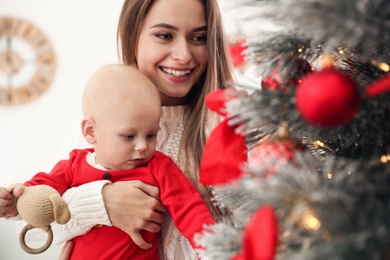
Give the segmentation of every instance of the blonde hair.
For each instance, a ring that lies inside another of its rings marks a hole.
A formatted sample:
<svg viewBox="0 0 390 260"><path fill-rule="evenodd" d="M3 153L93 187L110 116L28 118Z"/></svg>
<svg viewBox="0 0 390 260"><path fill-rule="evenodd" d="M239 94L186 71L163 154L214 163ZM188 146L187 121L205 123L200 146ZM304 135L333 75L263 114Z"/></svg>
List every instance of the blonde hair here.
<svg viewBox="0 0 390 260"><path fill-rule="evenodd" d="M189 117L184 130L179 150L186 159L186 176L195 186L203 196L212 211L215 218L218 219L222 214L209 200L212 196L209 188L198 183L199 178L198 174L203 151L207 136L207 128L215 115L211 114L205 105L205 98L207 94L217 89L234 88L231 83L233 79L231 61L227 51L227 42L224 35L222 20L218 5L217 0L202 0L205 8L207 21L207 42L208 60L206 69L197 82L192 88L186 97L189 107ZM122 59L123 63L136 66L136 50L142 23L155 0L125 0L119 20L117 35L118 39L118 52Z"/></svg>

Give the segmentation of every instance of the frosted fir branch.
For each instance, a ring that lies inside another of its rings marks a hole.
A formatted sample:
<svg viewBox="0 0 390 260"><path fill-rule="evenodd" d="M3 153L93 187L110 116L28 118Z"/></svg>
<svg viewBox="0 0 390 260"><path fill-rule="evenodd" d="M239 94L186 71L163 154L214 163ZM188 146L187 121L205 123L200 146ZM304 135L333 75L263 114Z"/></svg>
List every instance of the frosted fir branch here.
<svg viewBox="0 0 390 260"><path fill-rule="evenodd" d="M264 92L259 90L252 93L251 95L239 97L231 101L227 102L226 109L230 118L229 124L233 125L237 125L244 124L243 127L248 130L256 129L260 127L266 128L267 125L270 125L269 130L273 131L275 125L279 123L280 119L281 99L282 93L277 91L269 92ZM262 108L269 108L263 112L265 113L258 113L264 109Z"/></svg>
<svg viewBox="0 0 390 260"><path fill-rule="evenodd" d="M283 236L283 240L286 245L294 245L294 247L286 247L281 256L299 255L303 259L326 259L350 259L351 255L355 259L364 259L368 256L381 256L375 259L383 259L385 253L383 249L389 245L389 222L388 218L389 210L388 200L390 192L379 183L389 183L389 165L377 164L369 164L359 161L341 160L337 168L331 167L333 171L329 173L329 167L324 165L321 171L324 174L334 173L331 179L322 178L321 184L316 191L304 192L303 203L322 221L320 230L313 232L304 232L296 226L285 225L288 236ZM301 241L301 249L306 248L301 251L296 249L297 241ZM289 218L282 218L282 223L288 223ZM331 248L337 249L332 252Z"/></svg>
<svg viewBox="0 0 390 260"><path fill-rule="evenodd" d="M239 252L241 251L242 243L242 231L235 229L228 225L224 223L219 223L212 226L207 226L202 234L195 234L195 242L202 247L206 249L198 249L197 252L202 259L207 260L223 260L230 259Z"/></svg>
<svg viewBox="0 0 390 260"><path fill-rule="evenodd" d="M260 190L261 186L250 178L243 177L234 185L226 185L216 188L213 192L217 205L222 205L230 209L234 213L236 217L235 226L238 228L242 227L246 225L251 215L255 212L257 208L261 206L261 201L259 201L259 197L258 192Z"/></svg>
<svg viewBox="0 0 390 260"><path fill-rule="evenodd" d="M279 31L298 33L306 36L312 40L312 46L314 47L319 45L323 46L325 52L331 52L339 47L344 47L351 50L358 49L364 59L372 59L371 55L379 46L387 45L390 41L390 3L386 0L347 0L343 1L333 0L255 0L250 1L246 0L237 0L235 7L238 11L245 10L246 14L246 20L253 22L254 19L260 23L265 20L268 20L279 26Z"/></svg>
<svg viewBox="0 0 390 260"><path fill-rule="evenodd" d="M323 128L310 124L303 119L296 107L295 93L295 89L291 87L291 92L287 95L279 91L271 91L255 90L249 95L237 95L235 99L227 102L226 107L229 118L229 125L237 125L236 131L246 136L249 147L255 145L265 137L276 133L278 126L283 118L287 123L289 132L292 137L302 141L320 158L330 154L334 154L351 159L367 159L384 154L390 149L390 93L386 93L380 96L368 99L364 97L364 92L367 86L357 85L361 93L361 104L358 111L353 119L349 122L343 125L331 128ZM364 73L369 74L371 70L377 73L361 77L365 82L372 81L377 77L381 77L383 73L372 67L368 67L361 63L351 61L342 69L345 73L348 70L350 74L355 74L364 75ZM317 146L318 140L325 146Z"/></svg>
<svg viewBox="0 0 390 260"><path fill-rule="evenodd" d="M270 164L258 165L253 165L249 164L246 169L252 177L246 177L242 178L233 185L221 186L214 190L214 197L219 203L240 214L246 222L249 218L259 207L266 205L272 205L281 215L285 215L284 211L288 211L290 207L289 205L293 200L290 201L291 196L298 190L303 193L308 190L315 190L319 187L321 178L317 172L314 158L308 153L302 153L298 152L295 154L296 162L290 165L286 165L275 159ZM271 178L267 178L257 172L267 171L266 167L271 164L281 170ZM302 175L300 172L304 172Z"/></svg>
<svg viewBox="0 0 390 260"><path fill-rule="evenodd" d="M362 91L364 91L365 87L386 75L387 74L376 65L369 62L359 60L357 57L348 57L350 58L341 59L337 66L339 70L353 78L361 87ZM390 61L390 55L386 60ZM390 49L388 53L390 54Z"/></svg>
<svg viewBox="0 0 390 260"><path fill-rule="evenodd" d="M368 256L377 256L372 259L383 259L390 242L389 218L390 208L388 201L390 194L388 187L390 183L390 164L368 163L364 161L341 159L333 156L326 159L324 164L318 164L308 153L295 153L294 162L287 165L274 163L281 170L270 178L261 178L262 174L256 174L256 171L263 170L259 165L248 165L252 178L243 178L237 185L229 187L231 190L219 191L224 205L228 205L236 208L247 214L246 218L249 219L257 209L264 205L270 205L275 209L280 227L280 246L276 259L346 259L350 256L357 256L353 259L363 259ZM319 220L322 226L317 230L311 230L304 227L302 223L306 212L312 212ZM222 237L210 236L207 243L215 243L221 246ZM216 253L211 246L209 255ZM223 252L224 248L218 248L216 252Z"/></svg>
<svg viewBox="0 0 390 260"><path fill-rule="evenodd" d="M268 91L256 90L249 95L237 97L226 104L226 108L229 118L229 125L237 125L236 132L246 136L249 147L260 141L264 136L275 134L282 119L288 123L289 130L292 136L301 136L302 132L308 132L313 136L317 136L321 129L307 123L300 115L296 108L295 102L294 89L288 94L283 93L280 91Z"/></svg>
<svg viewBox="0 0 390 260"><path fill-rule="evenodd" d="M249 38L247 42L248 50L245 52L250 60L256 63L261 63L268 60L274 60L286 58L291 57L296 57L298 56L308 60L315 52L312 50L310 50L310 39L305 37L289 33L282 34L274 32L270 32L257 37Z"/></svg>
<svg viewBox="0 0 390 260"><path fill-rule="evenodd" d="M247 58L257 66L253 74L266 78L273 72L277 70L282 82L289 82L291 78L300 78L304 76L300 70L300 67L298 63L299 59L304 60L307 62L314 63L323 53L321 48L312 49L310 45L310 39L291 34L270 33L262 35L257 38L247 40L248 48L246 51Z"/></svg>
<svg viewBox="0 0 390 260"><path fill-rule="evenodd" d="M364 259L368 256L376 256L371 259L383 259L385 253L383 249L388 248L390 236L389 223L390 206L388 200L390 193L388 187L390 183L390 164L380 164L376 161L352 161L333 156L329 157L321 164L306 153L296 153L294 161L287 165L281 164L276 158L272 164L281 170L270 178L264 178L263 174L265 165L248 165L248 171L253 178L245 177L235 184L216 189L216 196L223 205L236 209L243 215L243 219L249 220L255 211L263 205L272 205L276 210L281 231L281 246L276 259L348 259L352 255L356 259ZM321 229L317 231L311 231L304 228L299 224L306 210L312 211L321 222ZM211 247L207 253L213 257L230 248L215 250ZM223 238L210 236L207 243L215 243L219 245ZM237 232L244 228L234 227ZM220 259L229 259L222 255Z"/></svg>

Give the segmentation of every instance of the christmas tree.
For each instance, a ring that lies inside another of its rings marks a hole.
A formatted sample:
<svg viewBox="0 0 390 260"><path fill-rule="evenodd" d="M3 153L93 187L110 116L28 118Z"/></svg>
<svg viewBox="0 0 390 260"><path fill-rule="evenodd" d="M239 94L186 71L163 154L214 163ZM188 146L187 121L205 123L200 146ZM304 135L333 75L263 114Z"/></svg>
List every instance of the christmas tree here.
<svg viewBox="0 0 390 260"><path fill-rule="evenodd" d="M244 21L253 24L272 21L272 31L261 30L247 39L244 54L247 61L255 65L255 74L262 80L258 87L239 85L249 91L217 91L207 96L206 103L211 109L225 118L211 134L206 144L200 174L200 182L214 187L215 203L232 210L232 216L208 229L206 233L198 237L198 242L206 247L199 253L206 259L390 259L390 148L390 77L389 73L390 55L390 0L231 0L231 7L239 13L245 13Z"/></svg>

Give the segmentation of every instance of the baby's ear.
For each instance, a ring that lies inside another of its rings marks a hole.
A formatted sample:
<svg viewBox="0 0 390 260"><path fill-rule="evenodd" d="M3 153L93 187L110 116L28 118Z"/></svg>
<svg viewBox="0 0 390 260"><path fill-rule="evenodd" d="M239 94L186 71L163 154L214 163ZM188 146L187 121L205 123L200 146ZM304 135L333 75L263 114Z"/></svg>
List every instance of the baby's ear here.
<svg viewBox="0 0 390 260"><path fill-rule="evenodd" d="M85 139L89 144L93 144L96 142L95 135L95 125L93 120L91 119L83 119L81 123L82 133Z"/></svg>

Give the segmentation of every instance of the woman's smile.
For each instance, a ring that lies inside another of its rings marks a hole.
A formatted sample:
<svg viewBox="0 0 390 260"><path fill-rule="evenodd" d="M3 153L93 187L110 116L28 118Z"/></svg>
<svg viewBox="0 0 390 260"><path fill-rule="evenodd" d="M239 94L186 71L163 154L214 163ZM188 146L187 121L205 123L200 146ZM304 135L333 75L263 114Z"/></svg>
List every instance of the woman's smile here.
<svg viewBox="0 0 390 260"><path fill-rule="evenodd" d="M193 70L185 68L186 69L176 69L165 67L160 67L163 73L165 74L166 78L174 83L183 83L188 81L189 80L190 80L192 74L191 73Z"/></svg>

